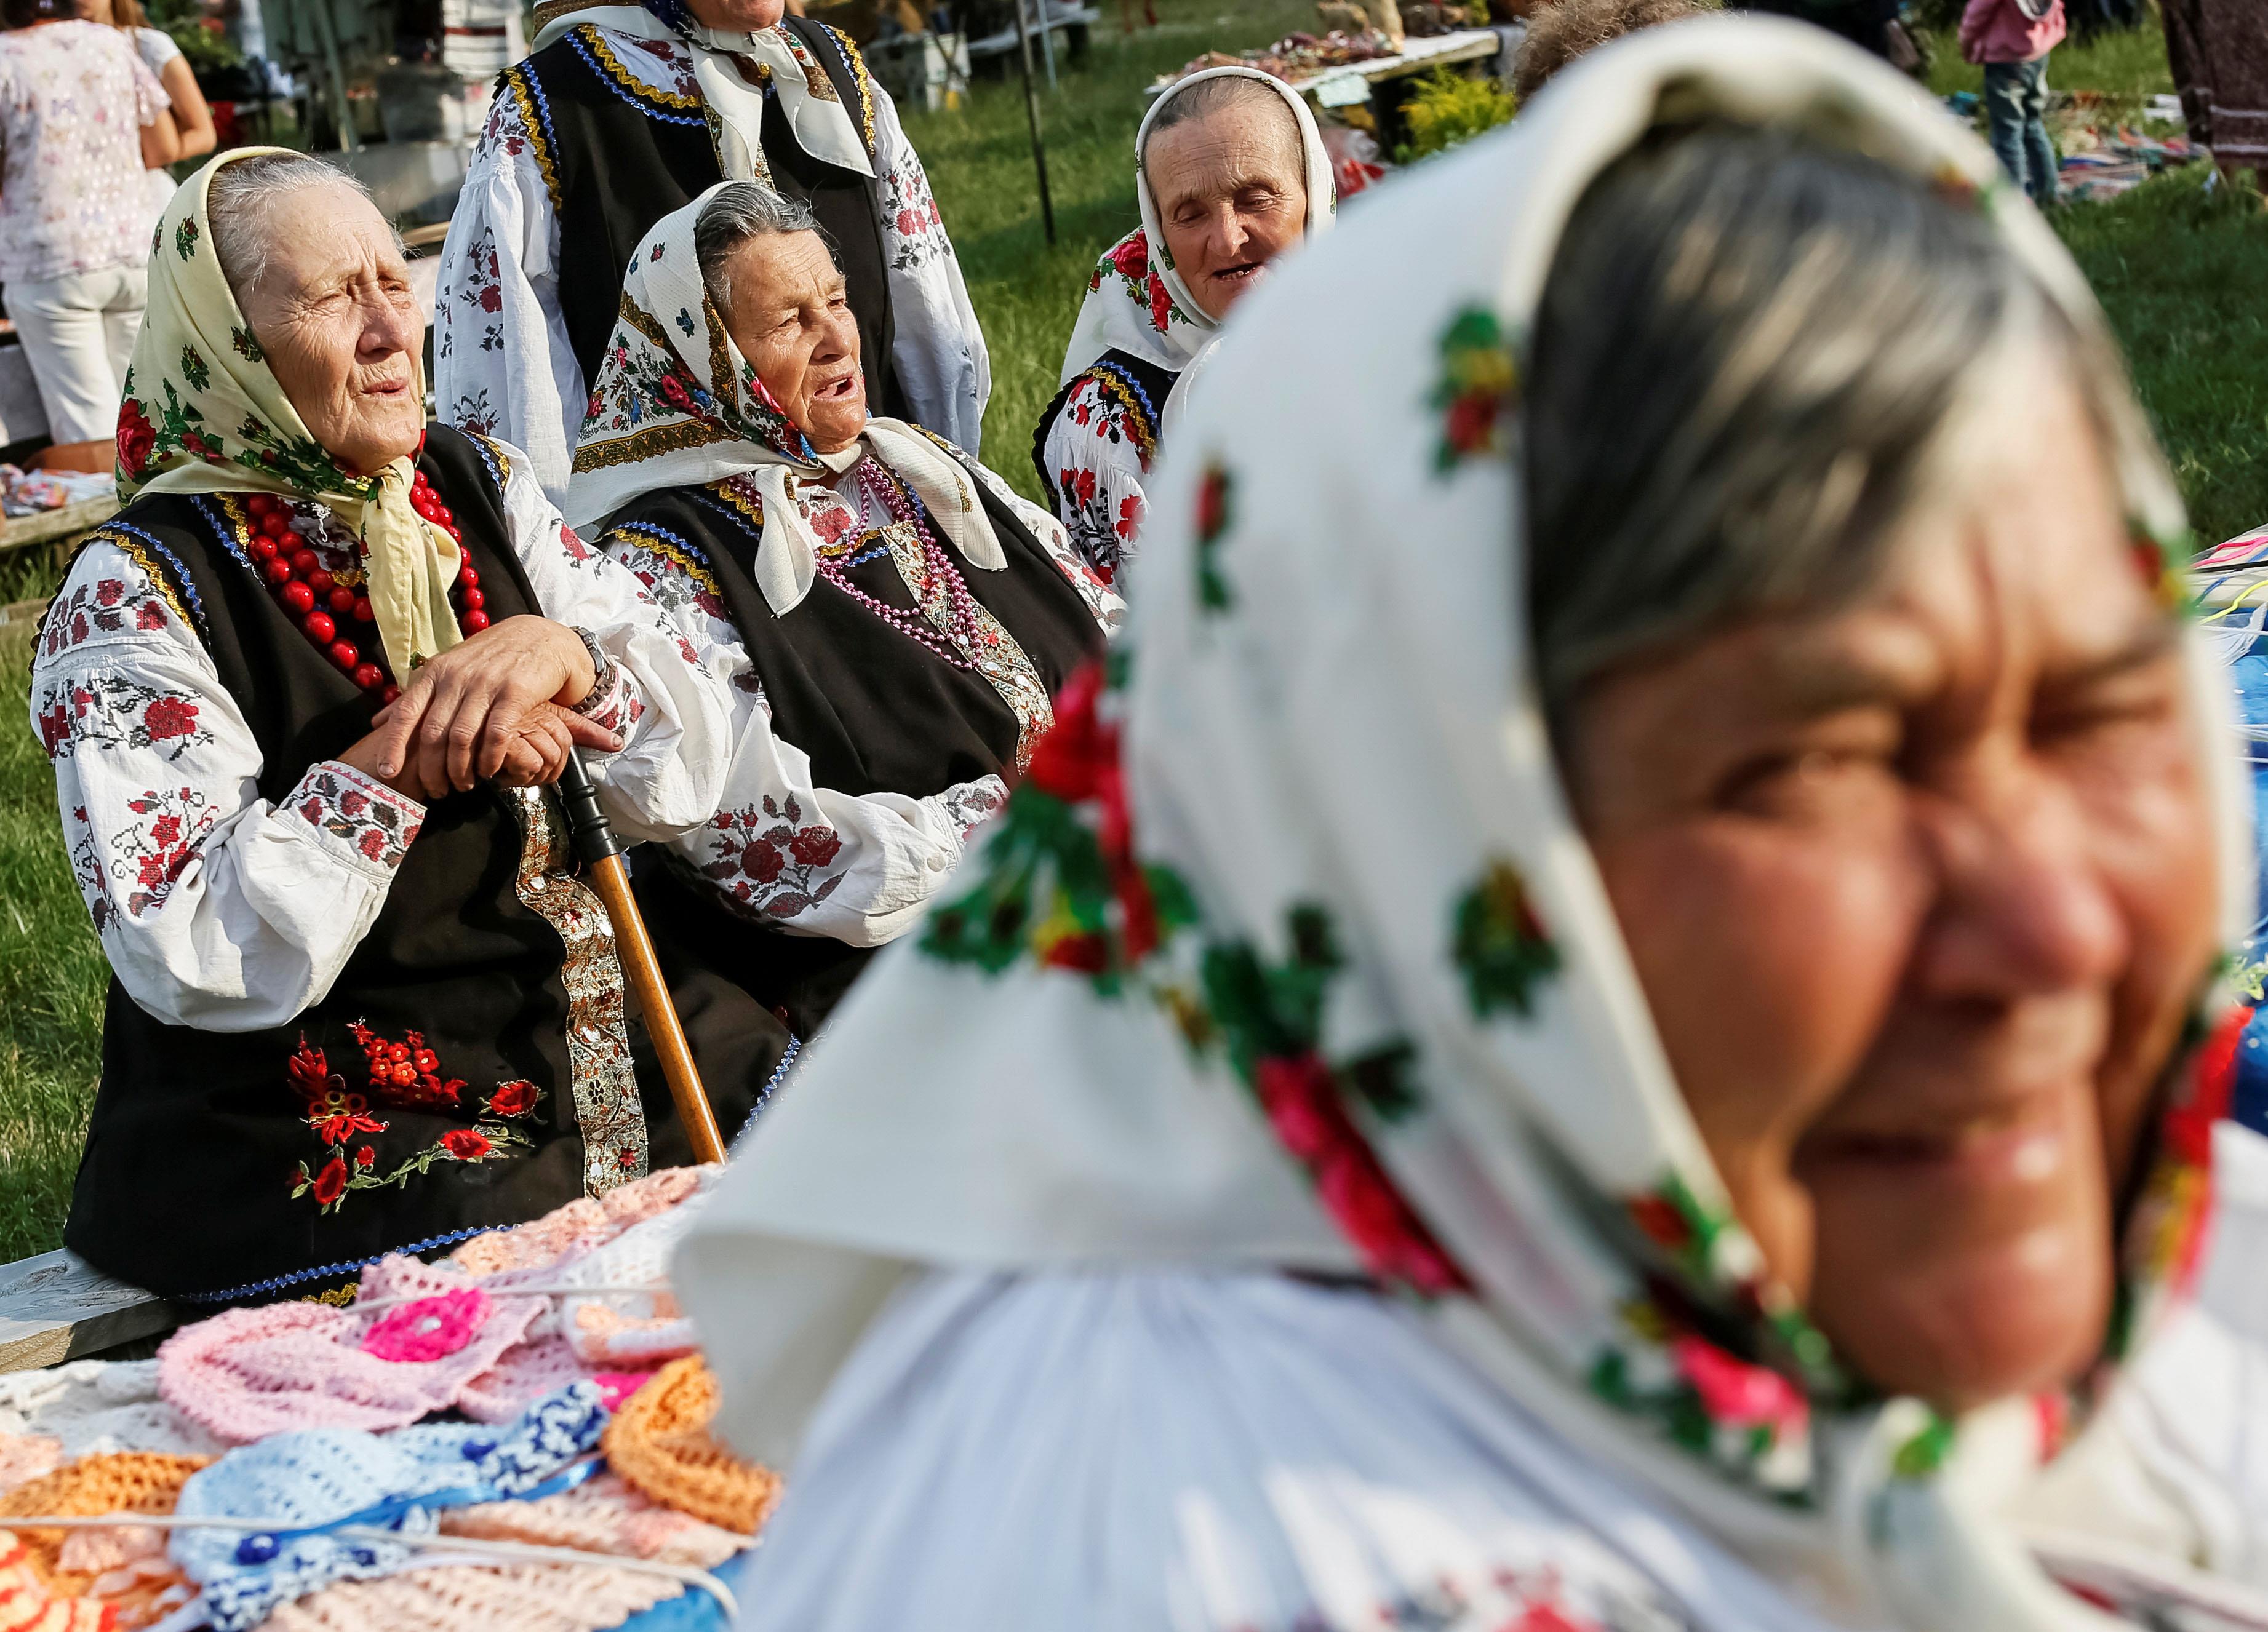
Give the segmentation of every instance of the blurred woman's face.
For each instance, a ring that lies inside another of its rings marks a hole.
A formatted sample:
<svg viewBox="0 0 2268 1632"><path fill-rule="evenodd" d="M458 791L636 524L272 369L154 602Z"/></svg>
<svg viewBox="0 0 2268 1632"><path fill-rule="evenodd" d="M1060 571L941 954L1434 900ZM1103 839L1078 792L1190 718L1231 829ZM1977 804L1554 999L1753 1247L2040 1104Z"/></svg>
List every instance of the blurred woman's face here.
<svg viewBox="0 0 2268 1632"><path fill-rule="evenodd" d="M1678 1080L1714 1159L1770 1261L1850 1362L1879 1386L1955 1408L2064 1381L2086 1365L2103 1341L2113 1284L2112 1202L2216 945L2214 833L2178 628L2139 562L2092 424L2068 386L2044 373L2025 414L1996 420L1992 454L1972 460L1965 494L1910 518L1892 574L1863 601L1830 612L1758 617L1602 677L1578 702L1569 768L1576 801Z"/></svg>

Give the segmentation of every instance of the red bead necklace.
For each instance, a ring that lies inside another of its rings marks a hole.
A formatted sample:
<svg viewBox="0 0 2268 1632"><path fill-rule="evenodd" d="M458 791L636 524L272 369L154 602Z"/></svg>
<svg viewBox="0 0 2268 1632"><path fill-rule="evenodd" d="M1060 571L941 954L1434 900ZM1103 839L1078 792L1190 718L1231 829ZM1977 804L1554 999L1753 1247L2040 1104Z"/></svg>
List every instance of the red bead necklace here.
<svg viewBox="0 0 2268 1632"><path fill-rule="evenodd" d="M291 503L273 495L254 492L246 500L252 524L247 547L277 603L298 622L308 639L364 691L380 693L382 702L392 702L401 689L388 676L370 600L354 586L338 582L321 567L319 557L292 526ZM446 532L460 547L460 570L451 593L460 631L468 636L490 627L478 577L451 512L420 470L414 473L409 502L421 517Z"/></svg>

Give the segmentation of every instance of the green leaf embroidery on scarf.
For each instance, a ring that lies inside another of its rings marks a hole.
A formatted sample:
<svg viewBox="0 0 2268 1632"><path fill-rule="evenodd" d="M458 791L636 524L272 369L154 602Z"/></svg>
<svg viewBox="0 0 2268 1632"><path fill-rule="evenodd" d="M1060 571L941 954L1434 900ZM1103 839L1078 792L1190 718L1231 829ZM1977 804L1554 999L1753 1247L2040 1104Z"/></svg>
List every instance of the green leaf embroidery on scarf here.
<svg viewBox="0 0 2268 1632"><path fill-rule="evenodd" d="M1893 1459L1893 1472L1898 1479L1924 1480L1939 1472L1951 1451L1957 1437L1954 1422L1933 1412L1927 1424L1896 1451Z"/></svg>
<svg viewBox="0 0 2268 1632"><path fill-rule="evenodd" d="M1533 1018L1535 985L1561 969L1561 956L1534 909L1523 876L1510 861L1500 858L1491 861L1479 883L1457 902L1452 956L1466 978L1469 999L1476 1015L1484 1018L1507 1008L1524 1018Z"/></svg>
<svg viewBox="0 0 2268 1632"><path fill-rule="evenodd" d="M231 334L232 345L239 356L248 362L257 364L264 361L264 351L247 327L232 327Z"/></svg>
<svg viewBox="0 0 2268 1632"><path fill-rule="evenodd" d="M209 389L210 382L210 369L202 356L192 345L184 344L180 359L180 370L184 379L193 391L202 393Z"/></svg>
<svg viewBox="0 0 2268 1632"><path fill-rule="evenodd" d="M1209 612L1225 613L1233 606L1233 596L1217 559L1219 545L1233 523L1233 479L1225 467L1217 463L1206 465L1197 496L1197 574L1200 605Z"/></svg>
<svg viewBox="0 0 2268 1632"><path fill-rule="evenodd" d="M1437 473L1447 474L1469 458L1504 452L1500 419L1518 385L1517 367L1504 328L1495 313L1481 306L1469 306L1455 315L1440 342L1442 372L1429 399L1432 408L1441 415L1442 437L1434 459Z"/></svg>
<svg viewBox="0 0 2268 1632"><path fill-rule="evenodd" d="M2132 558L2137 570L2159 603L2169 610L2187 616L2197 616L2203 609L2190 584L2187 571L2198 551L2196 534L2186 528L2174 533L2161 532L2138 517L2129 521Z"/></svg>
<svg viewBox="0 0 2268 1632"><path fill-rule="evenodd" d="M174 246L178 257L183 261L188 261L194 255L200 234L195 220L185 217L177 225L174 239Z"/></svg>

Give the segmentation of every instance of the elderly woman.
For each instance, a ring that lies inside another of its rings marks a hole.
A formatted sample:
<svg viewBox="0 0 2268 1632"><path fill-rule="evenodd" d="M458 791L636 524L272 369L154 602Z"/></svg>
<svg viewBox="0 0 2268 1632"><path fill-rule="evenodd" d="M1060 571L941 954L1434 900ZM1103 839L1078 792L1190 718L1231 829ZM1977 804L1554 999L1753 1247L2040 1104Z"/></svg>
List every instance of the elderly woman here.
<svg viewBox="0 0 2268 1632"><path fill-rule="evenodd" d="M624 1006L611 925L570 867L560 817L537 790L582 745L612 821L631 837L662 838L696 827L714 809L727 755L728 703L711 666L666 630L635 581L574 538L508 449L423 423L422 323L393 233L354 183L320 160L257 148L217 158L181 187L162 223L116 443L122 512L88 540L48 613L33 661L31 716L54 763L65 844L113 969L101 1080L65 1236L107 1273L189 1303L329 1290L365 1261L521 1220L690 1154ZM687 994L720 1120L734 1127L786 1041L775 1021L721 983Z"/></svg>
<svg viewBox="0 0 2268 1632"><path fill-rule="evenodd" d="M870 977L725 1181L676 1265L726 1394L718 1426L743 1453L792 1457L786 1495L746 1592L743 1632L963 1628L1516 1628L1522 1632L2044 1632L2268 1621L2261 1358L2180 1298L2208 1218L2210 1127L2229 1075L2217 949L2250 915L2235 753L2167 548L2181 511L2080 276L1982 147L1850 48L1788 24L1704 19L1643 32L1568 70L1509 129L1408 180L1252 305L1193 403L1156 518L1129 678L1062 702L1063 718L964 884ZM1305 425L1327 397L1359 459L1319 459ZM1309 337L1366 299L1373 322L1330 349Z"/></svg>
<svg viewBox="0 0 2268 1632"><path fill-rule="evenodd" d="M578 526L606 517L602 547L647 585L694 643L723 654L734 702L733 767L713 820L671 846L672 868L647 871L641 887L659 935L695 964L731 974L807 1035L876 946L906 929L959 856L968 831L998 806L1053 719L1051 698L1118 615L1118 603L1070 549L1061 527L956 448L905 423L868 415L858 329L845 299L843 277L805 206L747 182L718 185L655 225L629 268L620 321L606 352L567 504Z"/></svg>
<svg viewBox="0 0 2268 1632"><path fill-rule="evenodd" d="M1213 342L1231 306L1262 281L1278 255L1331 225L1336 207L1333 170L1306 101L1278 78L1256 70L1225 66L1181 79L1154 102L1136 136L1136 184L1142 224L1099 260L1065 354L1059 392L1042 415L1033 445L1040 481L1074 543L1107 584L1134 555L1146 505L1144 490L1164 431L1178 415L1177 384Z"/></svg>

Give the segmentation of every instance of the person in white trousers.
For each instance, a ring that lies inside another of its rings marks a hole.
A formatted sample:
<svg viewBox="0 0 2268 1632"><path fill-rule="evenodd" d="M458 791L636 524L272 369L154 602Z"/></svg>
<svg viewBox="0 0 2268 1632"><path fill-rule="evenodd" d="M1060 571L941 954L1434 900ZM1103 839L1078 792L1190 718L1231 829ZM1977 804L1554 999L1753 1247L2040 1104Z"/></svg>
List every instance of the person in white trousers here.
<svg viewBox="0 0 2268 1632"><path fill-rule="evenodd" d="M77 17L70 0L4 0L0 8L9 30L0 35L0 290L39 388L54 445L37 461L47 467L96 471L108 468L123 380L144 306L150 235L145 172L180 157L180 138L166 92L122 31ZM133 121L110 117L118 109L132 110Z"/></svg>

